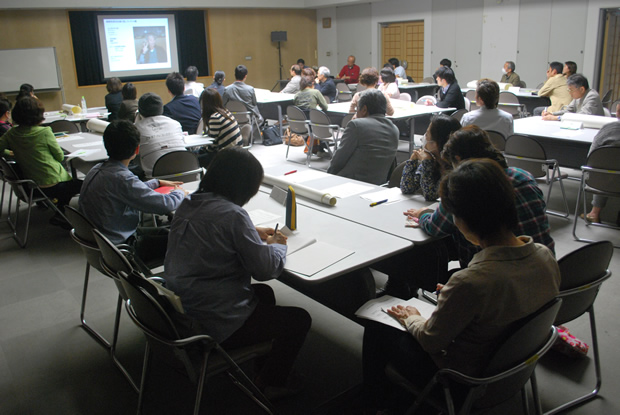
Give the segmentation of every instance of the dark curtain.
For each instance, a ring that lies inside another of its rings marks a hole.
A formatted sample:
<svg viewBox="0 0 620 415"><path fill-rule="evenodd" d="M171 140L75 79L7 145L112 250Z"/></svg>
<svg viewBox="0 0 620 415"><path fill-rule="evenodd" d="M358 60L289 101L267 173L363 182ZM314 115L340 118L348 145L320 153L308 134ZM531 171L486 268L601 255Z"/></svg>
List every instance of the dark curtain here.
<svg viewBox="0 0 620 415"><path fill-rule="evenodd" d="M77 77L79 86L95 85L104 84L103 70L98 33L97 14L141 14L146 15L156 13L150 12L125 10L121 11L109 11L104 12L98 11L70 11L69 16ZM210 75L209 71L204 11L199 10L164 12L175 15L179 69L182 74L188 66L192 65L197 67L201 76ZM131 77L122 77L121 81L126 82L165 79L167 74L158 75Z"/></svg>

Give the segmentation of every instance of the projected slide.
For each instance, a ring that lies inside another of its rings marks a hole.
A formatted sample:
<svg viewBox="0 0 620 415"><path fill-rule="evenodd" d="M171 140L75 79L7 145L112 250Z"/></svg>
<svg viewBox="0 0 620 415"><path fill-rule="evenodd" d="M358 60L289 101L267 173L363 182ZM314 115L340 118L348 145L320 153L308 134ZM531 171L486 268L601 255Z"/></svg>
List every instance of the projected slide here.
<svg viewBox="0 0 620 415"><path fill-rule="evenodd" d="M98 15L98 20L103 67L105 78L129 76L153 75L178 71L178 62L176 44L176 33L173 15L146 15L132 16L110 15Z"/></svg>

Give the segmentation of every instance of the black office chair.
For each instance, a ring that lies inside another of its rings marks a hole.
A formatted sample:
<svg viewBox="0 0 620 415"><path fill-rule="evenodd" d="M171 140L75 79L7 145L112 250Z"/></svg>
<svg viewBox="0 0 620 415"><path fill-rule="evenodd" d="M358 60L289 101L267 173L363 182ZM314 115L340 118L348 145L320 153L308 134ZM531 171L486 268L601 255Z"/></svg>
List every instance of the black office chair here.
<svg viewBox="0 0 620 415"><path fill-rule="evenodd" d="M73 122L66 120L57 120L49 124L49 128L50 127L54 133L65 132L69 134L77 133L81 132L77 124Z"/></svg>
<svg viewBox="0 0 620 415"><path fill-rule="evenodd" d="M492 130L486 130L487 133L491 142L495 148L499 151L503 153L505 151L506 143L506 137L502 134L496 131Z"/></svg>
<svg viewBox="0 0 620 415"><path fill-rule="evenodd" d="M308 126L309 122L307 118L306 112L300 108L295 106L289 105L287 108L287 113L286 118L289 124L289 128L291 133L299 135L303 137L306 143L305 145L307 149L308 147L306 138L307 138L309 134ZM308 164L308 157L304 162L300 162L295 160L289 160L290 140L287 144L286 159L293 162L303 164Z"/></svg>
<svg viewBox="0 0 620 415"><path fill-rule="evenodd" d="M187 182L197 181L202 179L204 172L197 157L194 153L184 150L180 150L167 153L158 158L153 167L152 174L153 178L168 180Z"/></svg>

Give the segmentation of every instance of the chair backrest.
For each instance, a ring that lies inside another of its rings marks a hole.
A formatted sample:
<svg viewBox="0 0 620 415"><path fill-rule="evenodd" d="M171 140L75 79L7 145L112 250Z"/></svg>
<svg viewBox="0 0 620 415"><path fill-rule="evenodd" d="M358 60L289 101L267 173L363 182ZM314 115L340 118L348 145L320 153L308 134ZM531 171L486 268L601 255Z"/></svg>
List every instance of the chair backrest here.
<svg viewBox="0 0 620 415"><path fill-rule="evenodd" d="M603 107L604 115L604 116L608 117L612 117L611 111L610 113L610 111L607 107ZM613 116L614 117L615 117L615 113Z"/></svg>
<svg viewBox="0 0 620 415"><path fill-rule="evenodd" d="M512 324L509 329L509 334L505 341L499 346L482 375L487 378L495 376L520 365L521 369L505 377L492 380L487 386L483 396L478 399L474 406L478 408L490 408L515 396L527 382L535 368L537 361L551 346L555 338L555 331L552 326L562 303L562 299L554 298L534 313Z"/></svg>
<svg viewBox="0 0 620 415"><path fill-rule="evenodd" d="M505 150L506 142L506 138L500 133L496 131L490 130L486 130L491 142L496 149L502 152Z"/></svg>
<svg viewBox="0 0 620 415"><path fill-rule="evenodd" d="M49 124L49 128L50 127L54 133L67 131L67 133L71 134L81 132L77 124L73 122L66 120L57 120Z"/></svg>
<svg viewBox="0 0 620 415"><path fill-rule="evenodd" d="M517 135L511 135L506 141L504 153L507 162L509 166L520 168L530 173L536 178L542 177L546 175L546 169L547 163L545 163L546 157L545 151L541 144L533 138L527 136ZM533 159L531 160L525 160L524 158Z"/></svg>
<svg viewBox="0 0 620 415"><path fill-rule="evenodd" d="M351 101L353 94L351 90L346 83L342 82L340 82L336 84L337 94L337 101L340 102L346 102Z"/></svg>
<svg viewBox="0 0 620 415"><path fill-rule="evenodd" d="M472 110L471 107L472 105L470 100L466 98L464 101L465 108L468 112Z"/></svg>
<svg viewBox="0 0 620 415"><path fill-rule="evenodd" d="M34 202L36 200L30 200L30 193L33 188L38 188L35 182L29 179L25 179L21 176L19 168L16 164L11 164L1 157L0 158L0 169L2 172L3 179L10 185L15 195L22 201L26 203ZM33 194L33 198L38 200L47 198L41 193L40 195L36 190ZM37 197L41 195L44 197Z"/></svg>
<svg viewBox="0 0 620 415"><path fill-rule="evenodd" d="M412 99L410 94L408 93L401 93L399 97L399 99L404 101L411 102Z"/></svg>
<svg viewBox="0 0 620 415"><path fill-rule="evenodd" d="M203 118L200 118L196 131L196 134L203 134L205 131L205 124Z"/></svg>
<svg viewBox="0 0 620 415"><path fill-rule="evenodd" d="M356 113L349 113L344 116L341 122L341 128L346 129L346 128L348 124L352 119L355 114Z"/></svg>
<svg viewBox="0 0 620 415"><path fill-rule="evenodd" d="M132 272L134 268L130 262L120 250L106 237L97 229L93 229L93 234L96 242L101 252L101 265L108 275L117 280L118 280L118 273L122 271L128 274Z"/></svg>
<svg viewBox="0 0 620 415"><path fill-rule="evenodd" d="M586 162L587 167L584 167L587 171L585 182L586 185L598 190L611 193L620 193L620 147L610 146L602 146L591 152Z"/></svg>
<svg viewBox="0 0 620 415"><path fill-rule="evenodd" d="M183 150L169 152L163 155L156 161L153 167L152 175L154 178L169 179L178 181L187 182L199 180L202 172L197 156L191 152Z"/></svg>
<svg viewBox="0 0 620 415"><path fill-rule="evenodd" d="M509 113L513 115L520 115L521 111L520 103L517 96L513 93L508 91L501 91L499 95L499 99L498 108Z"/></svg>
<svg viewBox="0 0 620 415"><path fill-rule="evenodd" d="M469 111L473 111L479 108L477 104L476 103L476 91L474 90L470 90L466 92L465 99L466 102L469 102Z"/></svg>
<svg viewBox="0 0 620 415"><path fill-rule="evenodd" d="M336 84L336 88L338 92L345 92L350 93L351 91L346 83L342 82L340 82Z"/></svg>
<svg viewBox="0 0 620 415"><path fill-rule="evenodd" d="M603 106L608 107L611 102L613 90L611 89L610 89L602 96L601 101L603 105Z"/></svg>
<svg viewBox="0 0 620 415"><path fill-rule="evenodd" d="M320 139L333 138L334 129L330 126L331 122L328 116L323 112L319 110L315 109L310 109L309 114L311 125L311 130L313 138Z"/></svg>
<svg viewBox="0 0 620 415"><path fill-rule="evenodd" d="M466 114L468 111L465 109L458 109L460 110L456 110L453 114L452 112L451 117L455 118L456 120L460 122L464 114Z"/></svg>
<svg viewBox="0 0 620 415"><path fill-rule="evenodd" d="M601 241L586 245L562 257L558 262L561 274L560 293L563 302L555 321L556 325L563 324L580 316L592 306L603 281L610 277L611 273L608 269L614 250L613 245L610 241Z"/></svg>
<svg viewBox="0 0 620 415"><path fill-rule="evenodd" d="M425 95L421 97L416 101L416 104L421 105L425 105L427 101L431 101L434 104L438 103L437 102L437 98L431 95Z"/></svg>
<svg viewBox="0 0 620 415"><path fill-rule="evenodd" d="M243 146L249 146L250 144L251 137L252 133L252 126L249 124L244 124L240 126L240 131L242 138Z"/></svg>
<svg viewBox="0 0 620 415"><path fill-rule="evenodd" d="M230 100L225 105L228 110L234 117L238 124L251 124L251 110L250 112L244 102Z"/></svg>
<svg viewBox="0 0 620 415"><path fill-rule="evenodd" d="M306 113L298 107L292 105L287 107L287 119L289 122L289 127L292 132L300 135L304 135L308 134L307 121Z"/></svg>
<svg viewBox="0 0 620 415"><path fill-rule="evenodd" d="M2 172L3 179L9 181L9 182L21 180L16 170L9 164L7 160L2 157L0 157L0 169Z"/></svg>
<svg viewBox="0 0 620 415"><path fill-rule="evenodd" d="M527 86L525 81L521 80L520 83L520 87L522 88L526 88Z"/></svg>
<svg viewBox="0 0 620 415"><path fill-rule="evenodd" d="M64 212L69 222L73 227L71 234L72 239L79 245L83 252L89 265L100 271L105 275L107 274L101 265L101 253L93 234L94 225L80 212L71 206L65 206L65 210Z"/></svg>
<svg viewBox="0 0 620 415"><path fill-rule="evenodd" d="M406 161L403 161L394 168L390 176L387 188L400 187L400 183L401 181L402 175Z"/></svg>
<svg viewBox="0 0 620 415"><path fill-rule="evenodd" d="M435 83L435 79L432 77L425 77L424 79L423 77L422 83L427 83L431 84Z"/></svg>

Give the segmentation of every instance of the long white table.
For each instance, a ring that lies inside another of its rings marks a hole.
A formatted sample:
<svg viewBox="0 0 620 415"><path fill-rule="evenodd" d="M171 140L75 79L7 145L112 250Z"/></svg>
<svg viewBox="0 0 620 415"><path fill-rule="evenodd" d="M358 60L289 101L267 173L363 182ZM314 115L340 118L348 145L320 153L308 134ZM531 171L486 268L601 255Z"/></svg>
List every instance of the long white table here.
<svg viewBox="0 0 620 415"><path fill-rule="evenodd" d="M538 90L527 88L520 88L518 92L512 92L518 97L519 103L523 105L531 115L536 107L546 107L551 105L551 100L547 97L542 97L537 95L536 92ZM475 88L470 88L460 88L464 96L468 91L475 91Z"/></svg>
<svg viewBox="0 0 620 415"><path fill-rule="evenodd" d="M409 209L418 209L427 206L434 202L425 201L422 195L401 195L399 189L393 189L398 193L397 202L381 204L373 207L370 206L370 202L359 195L389 190L386 188L310 169L305 166L298 167L297 172L285 176L284 174L291 171L291 164L284 164L265 168L265 173L294 181L297 173L301 177L305 171L310 171L315 178L305 181L301 181L300 184L322 191L338 186L347 185L363 186L368 189L361 193L338 199L335 206L330 206L302 197L297 197L297 203L352 222L407 240L416 245L424 244L434 240L420 228L405 227L405 216L403 212ZM264 185L260 188L264 192L271 192L272 187Z"/></svg>
<svg viewBox="0 0 620 415"><path fill-rule="evenodd" d="M109 113L106 107L93 107L88 109L88 114L73 114L69 115L62 111L53 111L44 113L45 118L41 125L47 126L55 121L64 120L77 123L82 131L86 131L86 123L91 119L98 119L107 120Z"/></svg>
<svg viewBox="0 0 620 415"><path fill-rule="evenodd" d="M400 93L410 93L415 92L415 96L412 96L412 101L416 101L421 97L427 95L432 95L434 96L439 87L437 84L421 83L407 83L405 84L399 84L398 86Z"/></svg>
<svg viewBox="0 0 620 415"><path fill-rule="evenodd" d="M514 130L515 134L531 136L537 139L545 149L548 158L557 159L560 165L578 169L585 164L587 158L587 154L594 138L599 131L598 129L585 128L580 130L574 130L560 129L560 121L543 121L541 117L529 117L514 120Z"/></svg>
<svg viewBox="0 0 620 415"><path fill-rule="evenodd" d="M259 110L264 119L277 119L280 126L280 132L282 137L283 123L283 113L289 105L292 105L295 94L281 93L275 93L268 90L255 88L255 91Z"/></svg>
<svg viewBox="0 0 620 415"><path fill-rule="evenodd" d="M443 112L452 112L456 110L456 108L441 108L436 106L418 105L412 102L394 99L391 99L390 102L394 109L394 114L387 117L394 120L408 120L410 124L410 130L409 151L410 155L414 148L414 142L415 120L417 118ZM335 118L331 120L334 121L338 118L340 119L350 112L350 102L344 102L340 103L329 103L327 112L330 117L334 116Z"/></svg>

